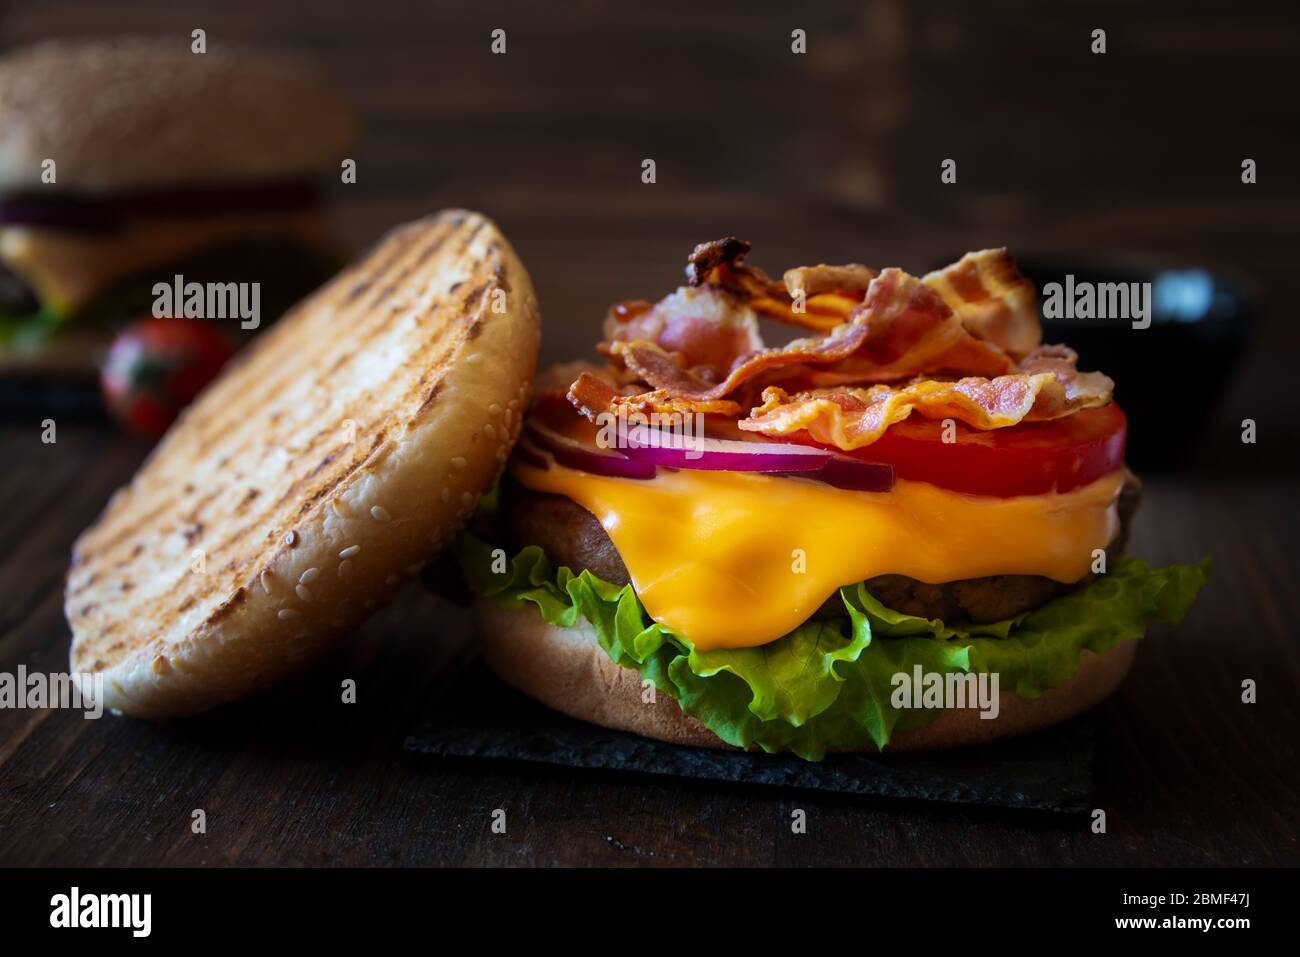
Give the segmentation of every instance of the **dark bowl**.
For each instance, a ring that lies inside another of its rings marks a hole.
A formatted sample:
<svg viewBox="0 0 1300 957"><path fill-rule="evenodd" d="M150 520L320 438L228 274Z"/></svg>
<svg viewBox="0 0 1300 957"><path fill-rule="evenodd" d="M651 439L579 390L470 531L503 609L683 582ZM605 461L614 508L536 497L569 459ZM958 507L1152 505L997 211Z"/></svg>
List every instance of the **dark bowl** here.
<svg viewBox="0 0 1300 957"><path fill-rule="evenodd" d="M1258 300L1251 284L1242 278L1200 267L1151 263L1138 259L1120 261L1050 256L1016 257L1021 272L1036 284L1044 342L1065 344L1079 352L1079 369L1103 371L1115 381L1115 397L1129 416L1128 459L1131 464L1151 469L1180 464L1204 430L1230 383L1258 314ZM1150 327L1135 329L1130 318L1048 318L1043 315L1044 289L1050 282L1065 285L1067 275L1076 283L1152 283Z"/></svg>

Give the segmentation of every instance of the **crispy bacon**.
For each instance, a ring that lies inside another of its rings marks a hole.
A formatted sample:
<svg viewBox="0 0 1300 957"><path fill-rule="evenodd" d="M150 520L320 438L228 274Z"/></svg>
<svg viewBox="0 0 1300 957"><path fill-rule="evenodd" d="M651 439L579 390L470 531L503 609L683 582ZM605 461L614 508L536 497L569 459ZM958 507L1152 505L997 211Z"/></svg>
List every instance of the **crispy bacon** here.
<svg viewBox="0 0 1300 957"><path fill-rule="evenodd" d="M953 381L919 380L900 387L877 385L870 388L825 389L790 395L777 386L764 390L763 403L737 424L743 430L779 437L804 430L816 441L850 451L875 442L889 427L916 412L929 419L953 418L981 430L1000 429L1020 423L1062 418L1081 409L1108 404L1114 383L1101 373L1080 373L1075 369L1076 355L1064 346L1048 346L1034 352L1022 365L1020 372L991 378L968 377Z"/></svg>
<svg viewBox="0 0 1300 957"><path fill-rule="evenodd" d="M568 389L567 398L582 415L594 421L599 413L609 410L616 400L625 397L618 389L603 378L583 371Z"/></svg>
<svg viewBox="0 0 1300 957"><path fill-rule="evenodd" d="M959 315L964 326L978 338L994 344L1017 359L1024 356L1040 345L1041 337L1033 284L1022 276L1005 248L968 253L958 262L924 276L922 282L937 292L954 312Z"/></svg>
<svg viewBox="0 0 1300 957"><path fill-rule="evenodd" d="M750 248L749 244L731 236L723 239L697 245L688 260L687 277L692 287L709 287L727 291L759 315L784 323L823 332L829 332L845 321L857 300L846 296L806 294L802 311L795 308L795 291L771 279L761 270L742 263Z"/></svg>
<svg viewBox="0 0 1300 957"><path fill-rule="evenodd" d="M682 366L666 351L650 341L615 342L610 349L632 372L655 389L693 400L721 399L757 375L793 365L827 366L853 358L846 366L828 370L829 375L849 373L854 381L890 381L937 369L971 369L996 374L1013 370L1014 364L999 348L970 336L955 313L945 305L939 295L899 269L887 269L872 281L864 301L848 321L824 336L797 339L782 347L764 350L736 360L720 383L714 383Z"/></svg>
<svg viewBox="0 0 1300 957"><path fill-rule="evenodd" d="M681 412L736 417L739 429L779 436L804 429L818 440L850 450L868 444L914 411L929 418L955 418L981 430L1055 418L1110 401L1112 382L1101 373L1078 373L1074 352L1059 346L1042 347L1032 284L1020 275L1004 249L983 250L919 279L893 267L877 273L862 265L804 267L787 271L784 286L744 263L750 245L732 237L696 246L686 270L690 284L655 304L627 302L611 311L599 349L612 363L604 372L585 370L569 387L566 398L591 420L604 411ZM760 315L818 331L779 347L765 349L756 324ZM755 406L760 389L763 398L746 419L742 408Z"/></svg>
<svg viewBox="0 0 1300 957"><path fill-rule="evenodd" d="M1077 372L1077 353L1063 344L1040 346L1022 360L1020 364L1021 371L1026 374L1052 373L1065 391L1065 399L1068 406L1072 406L1064 414L1083 408L1106 404L1110 399L1114 384L1112 379L1100 372Z"/></svg>
<svg viewBox="0 0 1300 957"><path fill-rule="evenodd" d="M833 362L852 353L866 337L869 328L864 324L843 324L827 337L797 339L782 348L767 349L737 360L720 383L712 383L692 370L684 369L674 361L672 356L653 343L642 341L613 344L613 353L622 359L628 369L656 389L689 399L701 401L719 399L735 390L747 380L764 371L799 363Z"/></svg>
<svg viewBox="0 0 1300 957"><path fill-rule="evenodd" d="M836 266L824 264L807 267L798 267L787 270L783 276L785 287L791 296L796 296L801 292L810 297L823 293L839 291L866 291L877 272L863 265L854 263Z"/></svg>
<svg viewBox="0 0 1300 957"><path fill-rule="evenodd" d="M700 286L712 283L712 277L717 269L724 266L730 266L747 271L757 273L758 271L741 265L752 247L749 243L733 236L698 244L688 258L686 273L690 286Z"/></svg>
<svg viewBox="0 0 1300 957"><path fill-rule="evenodd" d="M730 400L693 400L673 396L661 390L656 390L614 400L611 410L616 411L621 408L629 412L694 414L698 413L731 417L739 416L743 410L740 403Z"/></svg>
<svg viewBox="0 0 1300 957"><path fill-rule="evenodd" d="M597 349L605 355L615 357L614 343L640 341L652 343L670 355L678 366L692 370L704 380L715 381L723 377L738 358L763 349L755 312L725 291L709 287L695 288L683 287L654 305L629 304L611 311L604 324L605 339Z"/></svg>
<svg viewBox="0 0 1300 957"><path fill-rule="evenodd" d="M672 395L662 390L627 395L619 391L608 382L590 373L583 372L568 390L568 399L582 415L595 423L602 412L674 413L687 414L701 413L734 417L741 414L742 408L739 403L728 400L692 400Z"/></svg>

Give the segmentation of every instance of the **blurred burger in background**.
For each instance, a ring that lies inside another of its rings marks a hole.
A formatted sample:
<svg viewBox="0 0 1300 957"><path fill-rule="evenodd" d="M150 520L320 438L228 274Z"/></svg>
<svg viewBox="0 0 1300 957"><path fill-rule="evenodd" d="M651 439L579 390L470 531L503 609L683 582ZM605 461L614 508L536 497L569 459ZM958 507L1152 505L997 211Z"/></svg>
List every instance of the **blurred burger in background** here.
<svg viewBox="0 0 1300 957"><path fill-rule="evenodd" d="M295 59L250 52L191 52L188 37L167 40L142 38L46 43L0 57L0 400L30 399L51 385L92 384L111 340L127 323L154 312L156 283L258 283L261 326L334 273L339 261L328 240L321 187L325 176L336 173L356 127L350 110L313 72ZM233 340L252 332L229 320L219 331Z"/></svg>

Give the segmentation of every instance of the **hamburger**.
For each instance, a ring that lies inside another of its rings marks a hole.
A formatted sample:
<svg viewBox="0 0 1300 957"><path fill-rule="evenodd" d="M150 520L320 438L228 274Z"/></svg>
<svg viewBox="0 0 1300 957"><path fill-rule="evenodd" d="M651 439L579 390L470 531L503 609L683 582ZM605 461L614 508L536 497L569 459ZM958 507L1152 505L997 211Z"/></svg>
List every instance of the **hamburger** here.
<svg viewBox="0 0 1300 957"><path fill-rule="evenodd" d="M334 273L340 264L328 244L319 179L338 169L353 131L353 117L336 95L302 64L279 56L221 51L193 54L185 42L123 37L115 40L50 42L11 53L0 60L0 374L39 379L90 377L116 325L151 311L158 282L260 283L260 317L268 321Z"/></svg>
<svg viewBox="0 0 1300 957"><path fill-rule="evenodd" d="M976 744L1054 725L1095 705L1121 684L1149 621L1179 622L1207 577L1208 562L1155 569L1123 552L1140 485L1125 465L1126 420L1107 375L1080 370L1070 348L1042 343L1034 290L1004 249L983 250L923 277L858 265L796 267L776 282L745 262L749 244L730 238L697 246L687 262L688 283L657 302L627 301L610 309L594 361L552 368L540 376L527 421L493 498L460 542L461 565L472 591L487 664L504 681L550 707L587 721L673 743L781 752L819 761L826 753L927 749ZM799 331L784 345L766 345L759 320L771 320Z"/></svg>

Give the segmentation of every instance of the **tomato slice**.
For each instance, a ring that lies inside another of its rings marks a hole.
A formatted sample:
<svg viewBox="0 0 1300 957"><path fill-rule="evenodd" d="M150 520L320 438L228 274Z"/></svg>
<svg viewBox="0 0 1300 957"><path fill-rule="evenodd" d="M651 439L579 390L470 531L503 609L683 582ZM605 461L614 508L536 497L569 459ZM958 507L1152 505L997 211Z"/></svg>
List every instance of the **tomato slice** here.
<svg viewBox="0 0 1300 957"><path fill-rule="evenodd" d="M969 494L1005 497L1067 491L1089 483L1123 466L1127 428L1126 415L1114 401L1102 407L1079 411L1063 419L985 431L976 430L958 422L955 428L955 442L943 443L943 422L912 417L890 427L877 442L848 454L863 460L893 464L898 478L917 480Z"/></svg>
<svg viewBox="0 0 1300 957"><path fill-rule="evenodd" d="M865 462L892 464L897 478L916 480L968 494L1003 497L1070 491L1123 467L1127 432L1126 414L1114 401L1104 407L1079 411L1063 419L983 431L955 422L953 442L943 442L944 423L914 415L892 426L875 443L847 454ZM566 435L594 442L595 428L559 395L542 395L530 412ZM805 432L773 439L738 430L733 420L709 417L707 435L749 441L801 442L818 446Z"/></svg>

